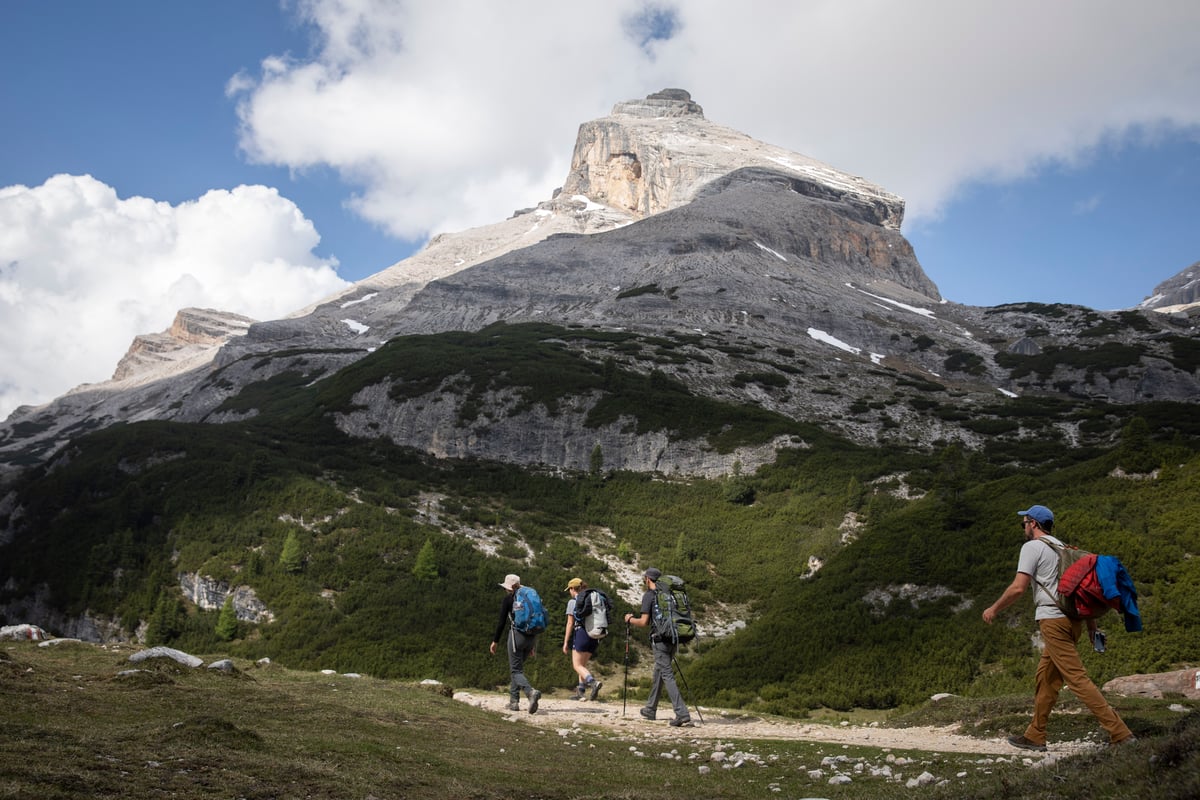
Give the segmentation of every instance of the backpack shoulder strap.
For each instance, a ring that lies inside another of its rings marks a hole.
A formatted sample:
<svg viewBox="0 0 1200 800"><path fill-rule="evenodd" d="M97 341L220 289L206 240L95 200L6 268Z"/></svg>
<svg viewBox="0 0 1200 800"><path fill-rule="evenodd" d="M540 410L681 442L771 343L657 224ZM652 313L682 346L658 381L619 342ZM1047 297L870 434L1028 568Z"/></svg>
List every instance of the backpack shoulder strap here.
<svg viewBox="0 0 1200 800"><path fill-rule="evenodd" d="M1048 546L1057 556L1060 556L1066 548L1065 544L1049 534L1040 537L1036 540Z"/></svg>
<svg viewBox="0 0 1200 800"><path fill-rule="evenodd" d="M575 600L574 615L577 620L582 620L591 610L592 603L591 598L592 589L579 594Z"/></svg>
<svg viewBox="0 0 1200 800"><path fill-rule="evenodd" d="M1062 595L1057 591L1057 586L1051 587L1037 580L1035 575L1035 582L1053 601L1056 607L1067 617L1073 619L1078 619L1079 615L1074 608L1069 607L1069 603L1065 603ZM1037 539L1049 547L1061 564L1061 560L1067 547L1064 543L1050 535L1045 535Z"/></svg>

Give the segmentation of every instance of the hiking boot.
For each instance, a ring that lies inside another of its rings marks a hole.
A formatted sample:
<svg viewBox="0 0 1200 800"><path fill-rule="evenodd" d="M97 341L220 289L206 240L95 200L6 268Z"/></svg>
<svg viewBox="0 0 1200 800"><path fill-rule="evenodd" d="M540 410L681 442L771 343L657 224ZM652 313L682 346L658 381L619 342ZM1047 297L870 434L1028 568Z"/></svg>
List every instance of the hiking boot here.
<svg viewBox="0 0 1200 800"><path fill-rule="evenodd" d="M1040 752L1045 752L1047 749L1046 745L1037 743L1030 740L1023 735L1017 736L1010 736L1007 740L1009 744L1015 747L1028 750Z"/></svg>
<svg viewBox="0 0 1200 800"><path fill-rule="evenodd" d="M504 707L508 710L513 711L519 711L519 705L517 701L511 701Z"/></svg>
<svg viewBox="0 0 1200 800"><path fill-rule="evenodd" d="M586 687L582 685L578 685L574 690L571 699L577 701L582 700L586 693Z"/></svg>
<svg viewBox="0 0 1200 800"><path fill-rule="evenodd" d="M647 720L652 721L656 720L656 711L643 707L639 712L642 717Z"/></svg>
<svg viewBox="0 0 1200 800"><path fill-rule="evenodd" d="M535 714L538 708L538 704L541 697L541 692L535 689L530 693L528 713Z"/></svg>
<svg viewBox="0 0 1200 800"><path fill-rule="evenodd" d="M693 723L690 718L674 718L668 723L672 727L694 727Z"/></svg>
<svg viewBox="0 0 1200 800"><path fill-rule="evenodd" d="M1138 740L1135 735L1130 735L1130 736L1118 741L1110 742L1108 747L1117 747L1125 745L1136 744Z"/></svg>
<svg viewBox="0 0 1200 800"><path fill-rule="evenodd" d="M597 700L598 694L603 684L599 681L594 681L592 685L590 693L589 700L593 702Z"/></svg>

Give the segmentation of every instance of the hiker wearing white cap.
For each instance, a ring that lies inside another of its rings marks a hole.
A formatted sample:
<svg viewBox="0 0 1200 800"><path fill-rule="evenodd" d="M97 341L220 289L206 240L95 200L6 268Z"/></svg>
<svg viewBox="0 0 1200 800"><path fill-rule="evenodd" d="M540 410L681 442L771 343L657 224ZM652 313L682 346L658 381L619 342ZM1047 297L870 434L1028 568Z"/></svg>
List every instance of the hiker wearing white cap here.
<svg viewBox="0 0 1200 800"><path fill-rule="evenodd" d="M503 636L505 625L509 627L507 648L510 670L510 701L506 708L513 711L519 710L519 698L523 692L529 700L529 714L537 713L541 692L533 688L524 674L524 662L535 653L536 641L536 633L528 633L521 630L514 616L514 602L518 593L522 588L519 576L509 573L500 585L507 591L500 607L500 615L490 647L490 653L495 656L499 640ZM538 598L535 592L532 598Z"/></svg>

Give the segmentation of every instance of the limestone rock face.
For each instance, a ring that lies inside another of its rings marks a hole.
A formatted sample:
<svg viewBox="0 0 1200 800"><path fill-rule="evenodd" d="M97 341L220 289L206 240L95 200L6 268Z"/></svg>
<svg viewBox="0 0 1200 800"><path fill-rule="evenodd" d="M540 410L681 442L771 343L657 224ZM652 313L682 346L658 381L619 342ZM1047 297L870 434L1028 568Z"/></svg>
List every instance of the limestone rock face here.
<svg viewBox="0 0 1200 800"><path fill-rule="evenodd" d="M685 90L668 88L652 94L643 99L637 99L617 103L612 110L613 115L636 116L651 118L659 118L693 116L703 117L703 108L693 101L689 92Z"/></svg>
<svg viewBox="0 0 1200 800"><path fill-rule="evenodd" d="M366 438L383 434L399 445L419 448L440 458L484 458L530 466L551 465L582 472L588 471L594 448L600 447L605 469L714 477L733 473L735 464L750 472L774 460L779 448L807 446L784 438L755 447L742 447L727 453L716 452L703 441L673 440L663 431L635 434L630 420L621 420L606 426L588 429L585 416L597 398L577 398L575 403L551 416L543 405L513 413L517 398L491 392L479 400L480 416L477 422L464 425L460 418L463 398L455 397L449 390L398 403L389 400L387 383L365 387L354 398L356 411L336 415L337 426L350 436Z"/></svg>
<svg viewBox="0 0 1200 800"><path fill-rule="evenodd" d="M1193 316L1200 315L1200 262L1196 262L1176 275L1155 287L1153 294L1145 299L1139 307L1168 313L1173 312L1181 312Z"/></svg>
<svg viewBox="0 0 1200 800"><path fill-rule="evenodd" d="M669 89L648 97L616 104L608 117L584 123L580 128L563 194L584 196L643 218L691 202L706 185L741 168L761 167L789 174L805 193L842 200L869 210L870 222L899 231L905 209L902 199L867 181L810 158L753 139L734 130L710 123L685 90Z"/></svg>
<svg viewBox="0 0 1200 800"><path fill-rule="evenodd" d="M274 615L262 601L258 599L253 589L245 585L233 587L222 581L216 581L207 576L202 576L192 573L187 573L179 575L179 584L185 598L205 610L220 610L228 597L232 596L234 610L238 620L255 623L274 621Z"/></svg>
<svg viewBox="0 0 1200 800"><path fill-rule="evenodd" d="M55 632L58 637L76 639L88 642L101 643L125 641L126 635L118 618L103 618L88 612L78 615L68 615L53 603L48 588L43 583L32 594L21 597L10 597L6 602L0 603L0 617L35 620L42 629ZM4 587L10 594L15 587L11 582Z"/></svg>
<svg viewBox="0 0 1200 800"><path fill-rule="evenodd" d="M126 354L117 365L112 380L117 382L141 376L160 377L163 369L198 355L214 355L218 347L233 337L245 334L254 320L240 315L208 309L185 308L179 311L170 328L162 332L137 336Z"/></svg>

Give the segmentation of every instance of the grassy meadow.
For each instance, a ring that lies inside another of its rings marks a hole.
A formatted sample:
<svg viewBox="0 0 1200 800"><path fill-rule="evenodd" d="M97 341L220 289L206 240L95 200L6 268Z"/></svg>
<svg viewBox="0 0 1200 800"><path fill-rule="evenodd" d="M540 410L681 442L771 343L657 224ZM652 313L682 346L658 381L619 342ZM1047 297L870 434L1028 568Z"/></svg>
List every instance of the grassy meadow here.
<svg viewBox="0 0 1200 800"><path fill-rule="evenodd" d="M910 751L774 740L720 740L720 747L744 763L729 769L709 760L718 744L681 734L674 739L621 736L598 727L542 728L504 718L447 697L448 687L430 688L407 682L302 671L237 661L234 674L157 659L131 664L127 658L137 648L68 643L43 648L34 643L3 642L0 651L0 798L203 798L381 800L396 798L762 798L768 797L883 798L1125 798L1133 796L1170 800L1195 797L1200 788L1200 702L1118 700L1118 708L1142 740L1137 745L1062 758L1050 766L1031 767L1017 750L1012 757ZM893 717L886 725L968 723L973 735L995 737L1027 712L1027 697L930 704ZM1068 705L1052 725L1060 737L1086 736L1093 727ZM927 772L934 780L927 785L909 789L907 781ZM829 720L857 722L855 715L835 714ZM830 784L837 773L851 777L847 784Z"/></svg>

